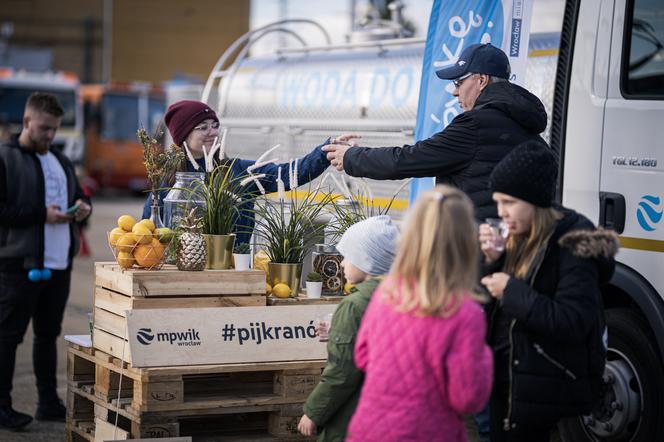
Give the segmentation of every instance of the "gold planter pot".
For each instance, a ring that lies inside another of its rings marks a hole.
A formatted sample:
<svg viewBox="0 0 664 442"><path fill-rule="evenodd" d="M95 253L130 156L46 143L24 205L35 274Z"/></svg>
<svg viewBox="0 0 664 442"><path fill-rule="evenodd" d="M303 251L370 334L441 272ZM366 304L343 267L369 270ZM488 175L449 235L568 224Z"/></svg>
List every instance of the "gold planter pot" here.
<svg viewBox="0 0 664 442"><path fill-rule="evenodd" d="M272 287L279 283L285 283L291 290L290 297L297 297L299 293L302 268L302 263L293 264L287 263L276 263L270 262L268 265L269 271L269 275Z"/></svg>
<svg viewBox="0 0 664 442"><path fill-rule="evenodd" d="M215 235L203 234L207 248L207 263L206 268L218 270L231 268L233 263L233 249L235 238L235 234L227 235Z"/></svg>

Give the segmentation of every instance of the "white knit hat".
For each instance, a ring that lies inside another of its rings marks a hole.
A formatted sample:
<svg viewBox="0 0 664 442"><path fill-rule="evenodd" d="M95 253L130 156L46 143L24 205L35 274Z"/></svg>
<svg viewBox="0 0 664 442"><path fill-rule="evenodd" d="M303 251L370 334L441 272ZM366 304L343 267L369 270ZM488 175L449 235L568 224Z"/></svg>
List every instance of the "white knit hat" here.
<svg viewBox="0 0 664 442"><path fill-rule="evenodd" d="M397 240L399 233L397 228L388 215L381 215L364 220L350 226L343 235L336 247L343 257L360 270L370 275L382 275L388 272L396 254Z"/></svg>

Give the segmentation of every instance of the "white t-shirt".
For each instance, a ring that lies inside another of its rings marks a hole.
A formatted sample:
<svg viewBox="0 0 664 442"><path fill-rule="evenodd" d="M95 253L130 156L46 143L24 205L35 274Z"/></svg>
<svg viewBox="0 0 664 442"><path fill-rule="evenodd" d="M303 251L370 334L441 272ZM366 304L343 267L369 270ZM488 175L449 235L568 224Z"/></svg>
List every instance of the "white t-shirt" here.
<svg viewBox="0 0 664 442"><path fill-rule="evenodd" d="M43 155L39 154L37 155L40 161L44 177L44 187L45 203L46 207L57 204L64 213L68 207L67 182L66 175L60 163L51 151ZM44 268L60 270L66 269L68 265L68 257L70 245L70 226L67 224L50 224L46 223L44 227Z"/></svg>

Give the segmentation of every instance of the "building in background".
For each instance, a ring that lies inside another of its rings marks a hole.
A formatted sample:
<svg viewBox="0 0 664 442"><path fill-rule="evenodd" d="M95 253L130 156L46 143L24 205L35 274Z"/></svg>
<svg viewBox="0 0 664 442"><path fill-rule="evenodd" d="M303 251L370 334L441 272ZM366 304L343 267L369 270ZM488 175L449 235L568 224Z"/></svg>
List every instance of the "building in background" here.
<svg viewBox="0 0 664 442"><path fill-rule="evenodd" d="M245 0L198 0L194 3L174 0L143 0L139 2L126 0L3 0L0 10L0 65L33 71L46 69L72 71L86 84L108 81L160 83L179 75L183 75L204 80L221 52L238 37L249 29L249 14L250 2Z"/></svg>

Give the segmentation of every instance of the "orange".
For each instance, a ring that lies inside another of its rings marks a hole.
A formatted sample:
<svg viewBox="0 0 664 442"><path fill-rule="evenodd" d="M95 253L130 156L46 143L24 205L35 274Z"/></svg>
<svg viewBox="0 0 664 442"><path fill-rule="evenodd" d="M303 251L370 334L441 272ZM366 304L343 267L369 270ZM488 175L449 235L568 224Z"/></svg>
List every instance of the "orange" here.
<svg viewBox="0 0 664 442"><path fill-rule="evenodd" d="M153 238L150 244L139 245L135 248L133 256L139 266L146 268L151 268L160 264L164 256L165 248L157 239Z"/></svg>

